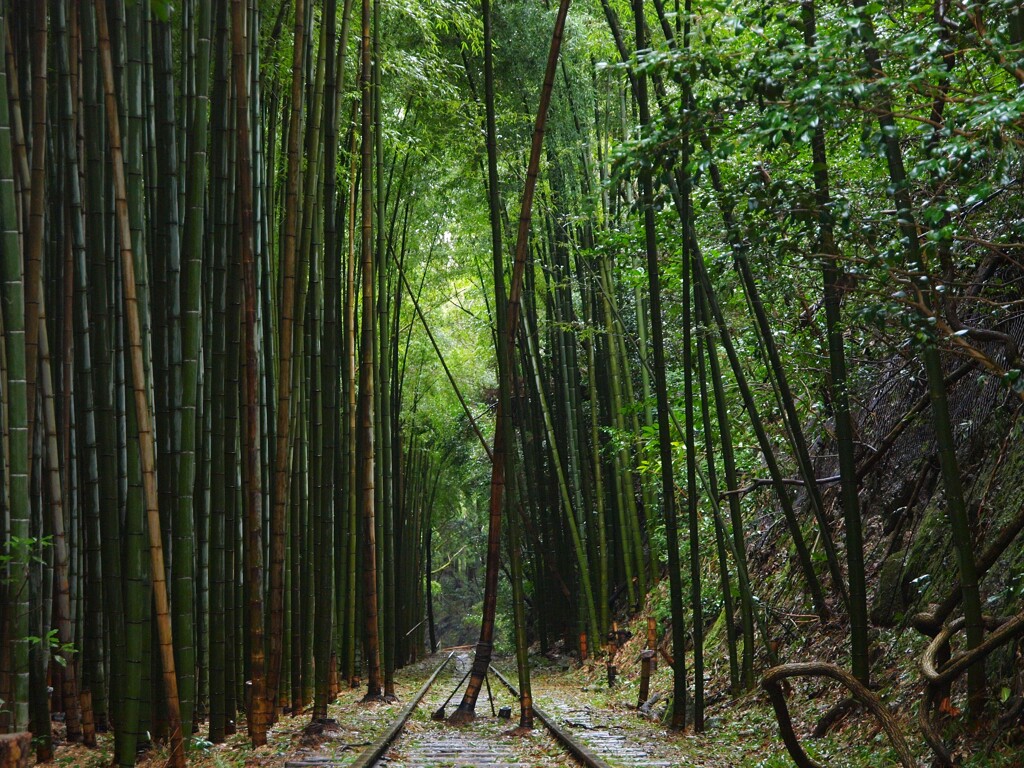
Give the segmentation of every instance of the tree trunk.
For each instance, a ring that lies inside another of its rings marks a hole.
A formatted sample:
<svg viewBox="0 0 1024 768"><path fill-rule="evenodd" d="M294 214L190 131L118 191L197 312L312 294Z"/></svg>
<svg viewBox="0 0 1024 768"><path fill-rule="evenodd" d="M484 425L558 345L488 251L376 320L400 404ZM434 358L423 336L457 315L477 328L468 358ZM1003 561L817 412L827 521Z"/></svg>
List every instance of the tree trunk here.
<svg viewBox="0 0 1024 768"><path fill-rule="evenodd" d="M503 421L508 416L499 404L493 453L484 600L480 635L468 686L461 702L448 721L456 723L473 719L477 699L491 659L500 554L500 536L505 480L505 451L512 447L505 445ZM502 343L508 343L507 366L504 371L499 370L499 380L505 379L511 387L511 365L519 323L520 299L525 268L533 201L551 92L570 0L560 0L555 22L535 124L517 234L515 258L508 298L506 342L498 341L499 366L502 355ZM504 281L503 271L495 268L496 286ZM501 253L500 244L494 244L492 239L496 266Z"/></svg>
<svg viewBox="0 0 1024 768"><path fill-rule="evenodd" d="M121 150L120 117L117 106L105 4L102 0L96 0L95 4L98 26L100 51L106 97L106 114L115 188L116 220L121 251L122 273L129 347L142 468L143 486L149 534L150 570L168 715L170 742L170 764L177 768L185 768L185 759L179 708L171 622L169 612L158 503L153 437L142 345L142 337L136 288L132 237L128 217L127 188L124 176L124 161Z"/></svg>

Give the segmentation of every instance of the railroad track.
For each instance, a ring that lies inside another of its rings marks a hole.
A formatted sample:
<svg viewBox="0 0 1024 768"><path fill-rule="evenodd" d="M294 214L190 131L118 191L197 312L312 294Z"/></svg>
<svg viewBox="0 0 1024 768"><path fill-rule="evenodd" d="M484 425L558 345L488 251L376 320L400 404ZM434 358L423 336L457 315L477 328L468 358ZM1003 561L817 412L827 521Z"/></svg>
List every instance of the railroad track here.
<svg viewBox="0 0 1024 768"><path fill-rule="evenodd" d="M459 669L460 656L448 675L442 674L456 656L454 651L437 668L377 741L368 747L351 764L346 758L310 756L286 763L286 768L434 768L555 768L576 765L586 768L611 768L607 763L571 736L542 711L535 710L536 719L543 727L534 734L524 738L506 735L515 725L510 719L495 716L503 706L515 711L519 692L493 665L490 672L506 688L504 692L488 685L487 698L482 695L478 705L478 717L469 725L456 727L428 718L427 714L445 708L447 698L457 699L461 692L464 669Z"/></svg>

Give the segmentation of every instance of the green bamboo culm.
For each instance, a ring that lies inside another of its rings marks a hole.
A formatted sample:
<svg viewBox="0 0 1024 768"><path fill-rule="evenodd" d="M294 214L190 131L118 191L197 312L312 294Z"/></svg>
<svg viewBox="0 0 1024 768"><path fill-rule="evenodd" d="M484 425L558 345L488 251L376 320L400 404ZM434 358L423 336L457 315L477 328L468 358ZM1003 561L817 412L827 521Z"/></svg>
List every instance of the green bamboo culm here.
<svg viewBox="0 0 1024 768"><path fill-rule="evenodd" d="M185 768L185 759L174 660L174 650L163 556L156 482L156 473L150 404L146 383L139 301L136 289L134 254L129 220L124 158L121 149L120 121L115 94L113 70L105 6L102 0L95 3L104 84L107 126L113 171L126 317L128 349L131 365L134 400L134 415L137 423L140 466L150 558L150 578L158 635L170 740L170 764L176 768Z"/></svg>
<svg viewBox="0 0 1024 768"><path fill-rule="evenodd" d="M79 156L77 103L73 97L78 83L72 76L69 53L71 28L80 23L77 14L68 19L62 5L57 11L59 69L61 73L59 107L61 130L60 150L65 158L63 179L69 203L70 256L66 268L73 270L74 291L72 317L74 345L74 374L75 410L79 415L75 437L80 447L82 467L81 494L82 544L85 550L84 616L82 629L81 690L89 693L93 722L98 730L109 726L107 658L107 646L116 643L104 631L104 592L102 554L99 445L97 436L94 357L90 334L91 322L86 232L86 217L82 199L83 187L80 175L83 159Z"/></svg>
<svg viewBox="0 0 1024 768"><path fill-rule="evenodd" d="M651 321L651 338L653 357L653 374L657 406L659 447L661 466L661 502L666 534L670 587L671 620L673 633L673 696L671 724L673 728L680 729L686 726L687 691L684 641L685 627L682 605L682 588L680 572L678 525L675 504L675 490L669 408L665 372L664 322L662 317L660 276L653 204L653 185L651 168L641 168L640 182ZM632 0L637 51L646 50L646 37L643 0ZM650 123L646 74L642 72L637 75L637 90L641 128ZM685 232L689 226L688 218L684 214L682 224Z"/></svg>
<svg viewBox="0 0 1024 768"><path fill-rule="evenodd" d="M6 555L12 556L7 565L3 614L6 637L2 638L2 645L11 648L11 662L3 677L10 680L11 724L15 731L27 730L29 722L29 624L28 579L30 532L29 454L25 330L25 296L21 262L6 67L0 67L0 232L3 299L2 304L6 353L6 389L9 476L7 505L10 512L10 537L4 542ZM0 7L0 50L6 49L7 23L5 7Z"/></svg>
<svg viewBox="0 0 1024 768"><path fill-rule="evenodd" d="M212 138L210 157L210 212L201 222L199 212L190 205L186 215L186 240L189 250L188 261L197 260L206 283L207 312L202 319L208 344L204 343L204 386L209 388L210 401L206 409L209 413L210 515L209 555L210 569L210 691L209 736L212 743L222 743L229 734L229 723L233 719L229 704L231 691L229 666L233 663L234 649L229 646L230 587L234 579L229 557L229 537L234 534L228 524L228 510L236 467L228 462L229 422L227 387L231 372L227 362L228 333L214 333L215 328L229 329L227 298L227 192L228 48L227 3L217 5L213 84L210 103ZM190 195L199 181L194 175L189 182ZM215 375L213 371L226 371L229 375ZM193 248L202 248L202 254L195 254ZM212 236L204 237L207 227Z"/></svg>
<svg viewBox="0 0 1024 768"><path fill-rule="evenodd" d="M868 623L863 540L855 450L854 431L851 415L849 385L841 311L842 295L839 285L842 272L839 249L836 245L831 211L833 207L829 186L829 168L824 127L820 124L815 127L811 143L816 202L819 210L817 234L820 252L831 383L831 389L841 485L840 495L845 525L851 649L851 672L866 686L870 681ZM813 50L817 46L816 14L813 0L801 0L801 17L806 48Z"/></svg>
<svg viewBox="0 0 1024 768"><path fill-rule="evenodd" d="M715 408L724 477L728 494L729 518L732 536L732 551L734 555L740 597L741 617L743 629L743 653L742 664L744 689L750 691L754 685L754 627L755 621L752 589L747 566L746 545L739 491L739 484L730 422L723 378L703 287L699 280L695 286L698 307L702 319L708 326L704 335L704 352L707 358L715 404ZM766 636L765 647L773 655ZM710 429L706 419L705 430ZM709 464L712 452L708 450Z"/></svg>
<svg viewBox="0 0 1024 768"><path fill-rule="evenodd" d="M171 306L164 319L168 323L170 383L168 414L163 420L171 429L170 452L172 471L161 476L161 481L167 485L167 500L173 501L172 528L172 596L176 667L179 671L179 693L182 722L191 725L196 699L196 648L194 643L195 533L192 499L195 481L195 442L198 389L199 321L201 289L191 281L197 277L201 265L188 265L194 272L182 283L182 245L179 215L178 141L176 133L172 30L169 22L155 21L152 27L156 78L156 134L163 151L157 152L159 183L157 194L157 210L162 213L159 229L168 281L165 299ZM205 136L199 136L200 142L197 173L204 177Z"/></svg>
<svg viewBox="0 0 1024 768"><path fill-rule="evenodd" d="M285 541L291 445L290 436L292 415L294 351L297 321L301 321L297 306L297 259L300 218L299 191L301 183L299 152L305 66L306 26L306 0L297 0L294 4L294 20L291 93L287 137L287 171L281 259L281 295L279 307L277 399L271 511L270 517L268 658L266 695L271 718L275 715L283 662Z"/></svg>
<svg viewBox="0 0 1024 768"><path fill-rule="evenodd" d="M209 680L210 655L209 557L209 518L206 496L196 479L201 476L198 470L211 455L202 452L199 440L200 419L206 419L202 406L201 361L209 351L203 349L204 263L210 110L210 77L195 77L190 125L185 133L188 137L186 175L182 188L184 195L181 265L182 276L180 299L181 347L180 365L181 395L179 407L181 423L175 516L177 532L189 529L185 517L194 513L193 525L199 547L199 559L207 565L200 569L197 593L196 629L199 675L195 686L194 699L197 709L205 710L212 685L202 686L200 682ZM196 0L192 22L195 38L194 66L197 72L209 73L211 60L211 34L213 15L210 0ZM175 565L176 593L185 590L185 580L177 581L178 569ZM182 619L178 633L185 631L185 623Z"/></svg>

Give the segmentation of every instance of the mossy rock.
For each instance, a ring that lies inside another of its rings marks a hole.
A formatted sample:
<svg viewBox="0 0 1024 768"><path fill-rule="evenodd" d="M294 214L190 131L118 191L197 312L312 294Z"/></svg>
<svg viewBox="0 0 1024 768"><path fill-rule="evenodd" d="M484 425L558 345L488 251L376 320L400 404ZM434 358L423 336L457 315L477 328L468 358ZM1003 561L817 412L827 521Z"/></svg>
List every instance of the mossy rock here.
<svg viewBox="0 0 1024 768"><path fill-rule="evenodd" d="M945 499L940 488L926 508L906 558L906 564L903 570L902 581L908 607L921 598L935 599L944 595L952 585L957 571L951 559L951 539L948 519L945 509Z"/></svg>
<svg viewBox="0 0 1024 768"><path fill-rule="evenodd" d="M906 561L906 551L900 551L890 555L883 563L879 571L878 584L870 611L870 620L875 626L888 627L894 626L907 607L906 583L904 577L904 569Z"/></svg>
<svg viewBox="0 0 1024 768"><path fill-rule="evenodd" d="M986 432L989 448L980 462L970 467L962 460L961 470L965 480L965 501L974 525L978 527L974 547L975 557L979 556L994 536L1012 521L1024 506L1024 440L1011 440L1002 451L1001 443L1011 425L1000 419L993 419ZM954 557L944 494L941 480L919 523L902 574L906 610L922 597L930 601L942 601L957 582L958 573ZM1013 590L1024 566L1024 534L1012 544L982 581L983 600L986 596L1000 596ZM886 573L889 560L881 568L876 604L888 588L885 581L893 576Z"/></svg>

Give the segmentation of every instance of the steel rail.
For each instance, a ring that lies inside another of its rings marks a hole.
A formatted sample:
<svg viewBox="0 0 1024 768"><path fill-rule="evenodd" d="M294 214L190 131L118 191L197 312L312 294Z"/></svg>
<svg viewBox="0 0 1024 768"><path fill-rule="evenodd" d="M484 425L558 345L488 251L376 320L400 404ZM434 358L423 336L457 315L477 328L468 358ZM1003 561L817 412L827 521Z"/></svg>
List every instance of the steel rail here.
<svg viewBox="0 0 1024 768"><path fill-rule="evenodd" d="M409 718L435 682L439 674L455 654L453 650L446 659L441 663L379 739L352 763L348 768L370 768L382 758L388 749L401 733ZM570 754L586 768L614 768L590 750L575 740L564 730L557 725L552 718L534 706L534 714L541 723ZM519 692L513 685L498 669L491 665L490 669L515 698L519 699Z"/></svg>
<svg viewBox="0 0 1024 768"><path fill-rule="evenodd" d="M534 714L541 722L569 752L587 768L614 768L587 748L573 739L568 733L554 723L553 719L535 706L533 710ZM490 669L518 700L519 692L505 676L491 664Z"/></svg>
<svg viewBox="0 0 1024 768"><path fill-rule="evenodd" d="M369 768L381 758L400 733L416 708L433 684L440 673L455 655L453 650L448 656L436 669L381 737L369 748L359 755L359 756L348 768Z"/></svg>

